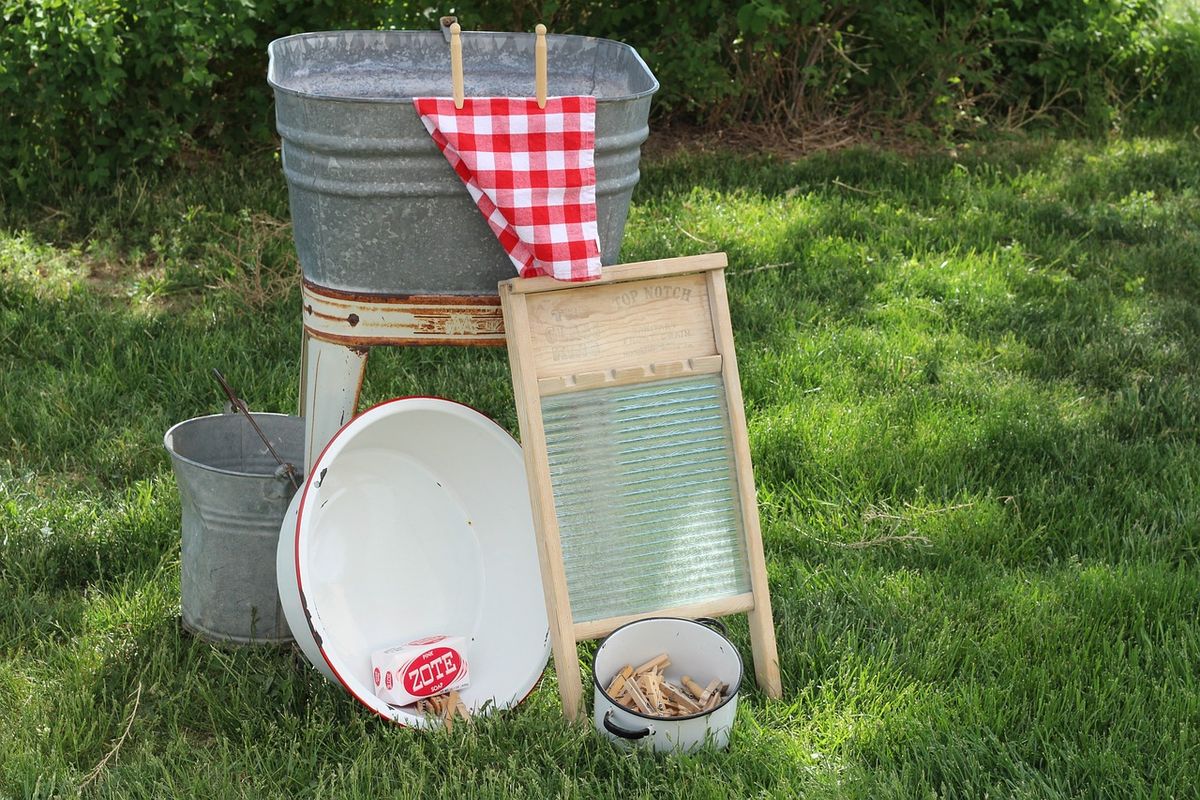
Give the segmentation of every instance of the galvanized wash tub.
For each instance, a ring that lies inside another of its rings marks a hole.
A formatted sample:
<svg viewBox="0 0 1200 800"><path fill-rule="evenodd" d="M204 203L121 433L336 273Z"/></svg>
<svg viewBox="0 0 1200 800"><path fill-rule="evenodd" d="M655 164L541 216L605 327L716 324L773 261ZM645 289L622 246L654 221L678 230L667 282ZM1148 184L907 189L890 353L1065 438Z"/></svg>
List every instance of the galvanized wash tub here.
<svg viewBox="0 0 1200 800"><path fill-rule="evenodd" d="M276 549L280 526L295 489L242 414L220 414L190 419L174 426L164 435L164 444L171 457L181 499L181 606L183 627L209 640L242 644L287 642L292 639L279 599L275 569ZM255 412L253 417L284 460L297 465L302 464L304 427L301 417Z"/></svg>
<svg viewBox="0 0 1200 800"><path fill-rule="evenodd" d="M439 31L344 31L293 35L270 43L268 81L274 90L284 172L287 179L295 242L306 283L352 296L362 293L401 297L428 295L496 296L496 282L514 276L515 270L462 184L419 120L411 101L413 97L451 95L449 45ZM633 48L611 40L556 34L548 37L548 83L550 95L587 94L597 97L595 157L599 232L603 264L617 262L631 194L639 178L640 145L648 135L647 116L657 81ZM465 91L468 96L534 96L534 34L463 32L462 39Z"/></svg>

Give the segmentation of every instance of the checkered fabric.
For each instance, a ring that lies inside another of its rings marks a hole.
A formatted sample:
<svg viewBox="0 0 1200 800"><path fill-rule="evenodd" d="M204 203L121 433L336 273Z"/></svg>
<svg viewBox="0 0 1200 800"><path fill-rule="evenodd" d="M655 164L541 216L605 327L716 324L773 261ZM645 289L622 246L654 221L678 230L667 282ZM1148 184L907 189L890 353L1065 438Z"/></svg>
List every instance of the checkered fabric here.
<svg viewBox="0 0 1200 800"><path fill-rule="evenodd" d="M522 277L545 275L570 282L598 279L601 273L595 194L594 146L595 130L595 97L586 96L549 97L543 110L533 98L464 98L463 109L456 109L451 98L415 98L414 104L423 124L465 185Z"/></svg>

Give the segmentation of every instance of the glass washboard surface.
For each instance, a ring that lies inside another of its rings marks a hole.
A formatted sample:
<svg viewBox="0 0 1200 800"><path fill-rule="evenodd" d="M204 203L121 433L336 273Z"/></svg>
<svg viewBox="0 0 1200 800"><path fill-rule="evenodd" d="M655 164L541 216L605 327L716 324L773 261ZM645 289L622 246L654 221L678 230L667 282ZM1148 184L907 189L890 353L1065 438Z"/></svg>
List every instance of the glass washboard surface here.
<svg viewBox="0 0 1200 800"><path fill-rule="evenodd" d="M542 397L541 406L572 615L577 622L634 614L746 593L750 589L724 387L719 373Z"/></svg>

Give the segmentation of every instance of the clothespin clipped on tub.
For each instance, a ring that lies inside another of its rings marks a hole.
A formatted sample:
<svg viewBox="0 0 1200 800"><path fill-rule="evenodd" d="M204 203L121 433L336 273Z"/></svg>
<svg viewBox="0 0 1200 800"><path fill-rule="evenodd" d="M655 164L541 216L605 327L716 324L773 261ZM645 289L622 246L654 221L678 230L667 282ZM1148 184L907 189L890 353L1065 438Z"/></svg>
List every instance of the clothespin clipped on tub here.
<svg viewBox="0 0 1200 800"><path fill-rule="evenodd" d="M456 109L462 109L464 102L464 86L461 37L461 27L456 20L449 26L450 36L450 54L452 78L452 88L454 104Z"/></svg>
<svg viewBox="0 0 1200 800"><path fill-rule="evenodd" d="M544 109L546 105L547 93L547 50L546 35L547 29L545 25L539 23L535 29L536 34L535 47L535 87L536 97L539 108Z"/></svg>
<svg viewBox="0 0 1200 800"><path fill-rule="evenodd" d="M462 58L461 27L455 20L448 26L449 34L453 100L456 109L462 109L465 95ZM536 26L535 57L535 92L539 108L544 109L546 105L548 80L547 79L547 59L546 26L540 23Z"/></svg>

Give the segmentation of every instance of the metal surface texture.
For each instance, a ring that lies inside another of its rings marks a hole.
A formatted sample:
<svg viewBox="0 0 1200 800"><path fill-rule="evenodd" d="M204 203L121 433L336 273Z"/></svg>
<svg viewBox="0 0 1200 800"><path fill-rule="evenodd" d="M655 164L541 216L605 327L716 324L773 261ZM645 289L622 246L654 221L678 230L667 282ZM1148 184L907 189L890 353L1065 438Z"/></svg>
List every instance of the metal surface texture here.
<svg viewBox="0 0 1200 800"><path fill-rule="evenodd" d="M275 570L275 551L281 523L295 489L245 417L240 414L224 414L189 419L168 430L163 443L170 454L180 494L182 510L181 585L183 623L186 628L212 641L245 644L283 643L292 639L280 605ZM303 459L303 419L292 416L256 413L252 415L284 459L298 465Z"/></svg>
<svg viewBox="0 0 1200 800"><path fill-rule="evenodd" d="M391 295L495 295L497 281L514 276L515 269L461 183L424 128L410 101L413 96L450 96L449 47L440 31L344 31L293 35L270 43L268 81L275 91L277 128L282 140L282 164L288 184L294 238L305 278L315 285L341 291ZM648 135L647 116L657 81L633 48L608 39L549 35L548 87L552 95L588 94L597 96L595 152L598 220L603 264L617 263L631 193L639 178L640 145ZM534 34L463 32L462 41L467 96L532 96L534 92Z"/></svg>
<svg viewBox="0 0 1200 800"><path fill-rule="evenodd" d="M741 594L750 589L740 526L740 511L725 408L725 395L719 374L699 376L542 397L542 412L572 613L576 623Z"/></svg>

